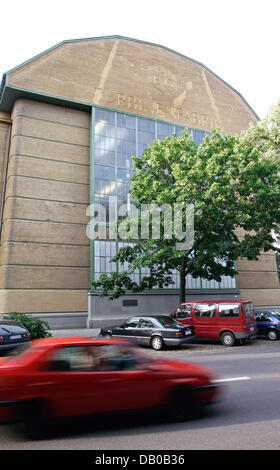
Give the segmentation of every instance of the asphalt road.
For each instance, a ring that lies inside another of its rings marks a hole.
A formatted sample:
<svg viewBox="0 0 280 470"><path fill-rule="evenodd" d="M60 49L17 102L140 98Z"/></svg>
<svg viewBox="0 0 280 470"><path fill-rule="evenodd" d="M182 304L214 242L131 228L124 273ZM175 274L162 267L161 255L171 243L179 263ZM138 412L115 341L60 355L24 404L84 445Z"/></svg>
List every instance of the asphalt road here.
<svg viewBox="0 0 280 470"><path fill-rule="evenodd" d="M216 370L225 387L221 401L205 410L198 418L184 423L160 423L152 420L127 422L106 423L90 429L82 427L78 429L64 431L44 440L28 441L18 433L16 427L0 426L0 450L95 450L99 452L105 452L109 450L163 450L168 451L179 450L280 450L280 429L280 341L274 342L263 340L255 340L250 344L228 348L214 342L206 342L190 344L179 350L173 349L160 352L145 349L145 353L154 357L165 356L206 365Z"/></svg>

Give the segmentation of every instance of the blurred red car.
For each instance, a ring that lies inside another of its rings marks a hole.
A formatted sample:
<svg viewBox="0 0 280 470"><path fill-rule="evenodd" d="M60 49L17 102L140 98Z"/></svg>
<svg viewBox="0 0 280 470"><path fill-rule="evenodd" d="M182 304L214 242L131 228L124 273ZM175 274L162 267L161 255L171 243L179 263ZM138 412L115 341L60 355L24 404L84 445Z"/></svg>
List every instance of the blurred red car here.
<svg viewBox="0 0 280 470"><path fill-rule="evenodd" d="M129 342L116 339L94 339L82 337L59 337L31 341L25 350L14 356L0 359L0 423L24 421L26 433L36 435L45 421L54 418L71 417L132 410L161 409L172 419L187 419L197 406L210 403L216 398L218 387L213 372L202 366L172 360L152 359Z"/></svg>

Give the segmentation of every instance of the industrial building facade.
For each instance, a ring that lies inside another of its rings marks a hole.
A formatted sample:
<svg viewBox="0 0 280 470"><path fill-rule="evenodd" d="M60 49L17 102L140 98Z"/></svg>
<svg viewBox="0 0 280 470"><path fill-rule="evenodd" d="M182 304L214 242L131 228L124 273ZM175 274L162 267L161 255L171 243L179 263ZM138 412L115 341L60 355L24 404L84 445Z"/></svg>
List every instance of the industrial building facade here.
<svg viewBox="0 0 280 470"><path fill-rule="evenodd" d="M114 195L118 208L128 200L130 178L134 171L131 155L140 156L155 138L163 139L188 127L196 143L200 144L206 132L218 127L223 133L238 134L258 118L240 94L203 65L162 46L117 36L63 42L5 74L2 81L0 95L1 242L0 253L0 312L6 313L14 311L32 313L51 318L60 318L63 325L67 322L94 324L98 320L154 310L169 311L178 302L178 280L175 272L173 277L174 285L164 291L149 292L112 302L98 297L96 292L88 293L90 280L97 279L101 273L123 268L108 262L122 244L123 240L90 240L87 235L89 203L98 202L108 208L108 199ZM239 273L236 279L224 277L220 283L187 277L187 298L251 298L257 306L271 306L280 305L279 281L274 252L262 254L258 261L237 260Z"/></svg>

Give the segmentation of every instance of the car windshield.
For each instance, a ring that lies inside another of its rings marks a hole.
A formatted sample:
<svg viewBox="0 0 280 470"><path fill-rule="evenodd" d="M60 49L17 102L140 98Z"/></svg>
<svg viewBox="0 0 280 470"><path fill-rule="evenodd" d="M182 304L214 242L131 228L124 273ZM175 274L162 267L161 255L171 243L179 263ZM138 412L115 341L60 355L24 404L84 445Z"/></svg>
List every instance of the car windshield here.
<svg viewBox="0 0 280 470"><path fill-rule="evenodd" d="M179 322L172 318L167 316L160 316L156 317L159 322L162 326L166 328L170 327L175 328L181 328L182 326Z"/></svg>
<svg viewBox="0 0 280 470"><path fill-rule="evenodd" d="M253 305L250 301L249 303L245 303L244 306L244 310L246 318L247 317L253 316L254 314L254 310Z"/></svg>
<svg viewBox="0 0 280 470"><path fill-rule="evenodd" d="M278 320L280 320L280 313L278 312L271 312L274 317Z"/></svg>
<svg viewBox="0 0 280 470"><path fill-rule="evenodd" d="M14 348L5 353L5 360L11 360L15 358L19 359L18 358L19 356L23 356L31 350L31 346L30 342L26 343L20 344Z"/></svg>

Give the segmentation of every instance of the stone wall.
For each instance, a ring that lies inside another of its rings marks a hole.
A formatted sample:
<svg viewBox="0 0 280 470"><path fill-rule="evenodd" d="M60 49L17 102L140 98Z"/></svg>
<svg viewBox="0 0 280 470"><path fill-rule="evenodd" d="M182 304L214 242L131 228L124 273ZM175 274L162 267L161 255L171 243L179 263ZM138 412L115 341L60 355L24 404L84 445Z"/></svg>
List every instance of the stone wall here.
<svg viewBox="0 0 280 470"><path fill-rule="evenodd" d="M5 312L13 311L32 312L78 312L87 310L87 294L89 278L89 241L86 236L86 210L89 203L89 141L90 115L84 112L27 100L17 100L12 115L12 134L1 244L0 311Z"/></svg>

